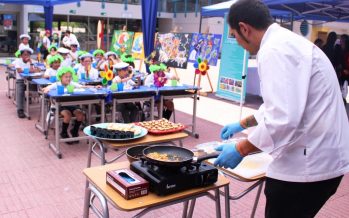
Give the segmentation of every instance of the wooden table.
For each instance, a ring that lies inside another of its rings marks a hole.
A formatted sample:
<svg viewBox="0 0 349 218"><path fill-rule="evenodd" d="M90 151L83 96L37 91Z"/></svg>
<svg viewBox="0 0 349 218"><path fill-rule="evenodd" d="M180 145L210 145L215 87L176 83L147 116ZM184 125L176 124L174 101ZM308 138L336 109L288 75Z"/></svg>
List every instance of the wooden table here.
<svg viewBox="0 0 349 218"><path fill-rule="evenodd" d="M87 167L91 167L91 162L92 154L95 154L96 157L100 159L102 165L113 162L122 157L125 153L127 148L138 145L150 145L162 143L169 143L174 144L174 141L179 141L179 146L183 147L182 139L188 137L188 134L184 132L179 132L170 134L162 135L152 135L148 133L147 135L141 138L133 140L123 141L113 141L101 140L91 137L92 142L89 143L88 160ZM121 150L119 154L111 160L107 161L105 157L105 152L107 148L111 148L114 150ZM96 151L95 147L99 147L98 151Z"/></svg>
<svg viewBox="0 0 349 218"><path fill-rule="evenodd" d="M89 217L89 207L95 212L98 217L109 217L108 202L119 210L126 211L132 211L140 209L144 209L133 217L140 217L153 210L175 204L184 202L183 217L191 217L195 206L195 200L200 197L207 196L215 201L216 211L216 217L221 217L221 213L219 193L219 188L224 187L225 199L226 217L230 217L229 194L229 180L221 175L218 176L218 180L215 184L205 187L197 188L184 191L166 196L158 196L154 193L150 193L146 196L141 197L129 200L126 200L108 185L106 183L106 172L110 170L129 168L129 162L119 162L119 163L84 169L83 171L90 185L85 190L84 209L84 213L83 217ZM102 211L100 211L93 205L93 200L97 197L100 202L102 207ZM188 213L188 207L189 201L191 201L190 205ZM210 191L214 191L214 195L208 192ZM91 192L93 193L92 198L90 198Z"/></svg>

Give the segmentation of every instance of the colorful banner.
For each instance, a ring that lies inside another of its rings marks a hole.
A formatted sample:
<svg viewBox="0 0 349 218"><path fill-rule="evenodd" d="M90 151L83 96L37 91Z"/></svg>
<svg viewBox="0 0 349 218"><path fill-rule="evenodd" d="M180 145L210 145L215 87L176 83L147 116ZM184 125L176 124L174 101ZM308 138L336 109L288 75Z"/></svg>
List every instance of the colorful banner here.
<svg viewBox="0 0 349 218"><path fill-rule="evenodd" d="M157 55L155 59L165 64L169 67L178 68L182 68L186 69L187 67L189 48L190 50L190 42L192 37L192 33L170 33L162 34L157 34L157 38L155 46L155 50L157 51Z"/></svg>
<svg viewBox="0 0 349 218"><path fill-rule="evenodd" d="M247 74L248 60L249 55L247 51L240 46L237 42L235 38L231 37L228 30L227 18L225 16L224 31L223 38L221 59L216 96L230 100L240 102L240 100L245 101L246 89L246 79L242 80L243 76Z"/></svg>
<svg viewBox="0 0 349 218"><path fill-rule="evenodd" d="M132 46L132 56L137 59L144 59L144 54L143 37L143 33L141 32L136 32L134 36L134 38Z"/></svg>
<svg viewBox="0 0 349 218"><path fill-rule="evenodd" d="M212 66L216 66L217 65L220 48L222 35L218 34L209 34L193 33L190 49L189 56L189 62L193 62L195 63L199 57L203 60L207 60L208 64Z"/></svg>
<svg viewBox="0 0 349 218"><path fill-rule="evenodd" d="M132 43L133 41L134 32L131 32L119 30L115 30L113 35L112 40L111 48L110 50L115 52L120 56L124 53L131 54Z"/></svg>

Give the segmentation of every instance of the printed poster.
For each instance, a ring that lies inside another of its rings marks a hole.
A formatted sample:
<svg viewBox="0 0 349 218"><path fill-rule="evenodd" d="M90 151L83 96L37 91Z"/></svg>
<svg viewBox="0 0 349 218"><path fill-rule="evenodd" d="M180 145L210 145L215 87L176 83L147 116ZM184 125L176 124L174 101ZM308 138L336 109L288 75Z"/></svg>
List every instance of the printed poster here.
<svg viewBox="0 0 349 218"><path fill-rule="evenodd" d="M187 67L188 57L192 35L191 33L164 33L166 34L158 33L157 38L155 46L155 50L157 51L157 56L154 58L170 67L177 68L182 68L186 69Z"/></svg>
<svg viewBox="0 0 349 218"><path fill-rule="evenodd" d="M247 74L248 62L249 53L238 44L236 39L229 35L228 27L225 16L224 30L222 46L222 50L219 75L218 80L218 85L217 89L216 96L230 100L240 102L240 100L245 101L246 89L246 78L244 81L242 76Z"/></svg>
<svg viewBox="0 0 349 218"><path fill-rule="evenodd" d="M136 59L144 59L144 54L143 37L143 33L141 32L137 32L134 34L134 38L132 46L132 56Z"/></svg>
<svg viewBox="0 0 349 218"><path fill-rule="evenodd" d="M189 62L191 62L195 63L199 57L203 60L207 60L209 65L214 66L216 66L218 61L222 35L218 34L209 34L193 33L192 37L189 55Z"/></svg>
<svg viewBox="0 0 349 218"><path fill-rule="evenodd" d="M4 30L11 30L13 26L13 15L11 14L4 14L3 17L3 26Z"/></svg>
<svg viewBox="0 0 349 218"><path fill-rule="evenodd" d="M124 53L131 54L132 45L134 34L134 32L131 32L119 30L115 30L112 38L112 42L110 50L115 52L120 56Z"/></svg>

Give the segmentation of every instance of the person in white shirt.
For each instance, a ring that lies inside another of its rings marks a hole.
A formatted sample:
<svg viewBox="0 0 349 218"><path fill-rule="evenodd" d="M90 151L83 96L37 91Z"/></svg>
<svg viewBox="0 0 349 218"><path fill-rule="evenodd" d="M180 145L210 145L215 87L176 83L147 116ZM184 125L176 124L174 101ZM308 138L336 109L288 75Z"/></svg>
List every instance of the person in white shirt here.
<svg viewBox="0 0 349 218"><path fill-rule="evenodd" d="M75 41L71 43L70 46L70 56L72 57L72 61L76 61L78 57L77 46L78 48L78 43L79 42Z"/></svg>
<svg viewBox="0 0 349 218"><path fill-rule="evenodd" d="M67 30L65 33L65 35L62 40L62 42L65 48L70 48L71 44L73 43L77 43L77 47L79 48L80 46L76 36L72 33L71 34L70 30Z"/></svg>
<svg viewBox="0 0 349 218"><path fill-rule="evenodd" d="M129 88L135 85L135 83L132 79L132 75L130 75L128 70L129 64L122 62L116 63L118 64L113 65L113 68L116 73L116 75L113 80L113 83L122 83L124 88ZM135 103L118 103L116 106L116 110L120 112L122 115L124 123L128 123L135 122L137 118L138 113L138 109Z"/></svg>
<svg viewBox="0 0 349 218"><path fill-rule="evenodd" d="M46 78L56 77L57 73L57 69L58 70L60 66L62 61L63 61L63 57L61 55L57 54L57 55L52 56L48 59L48 63L50 67L51 68L47 68L45 72L43 77Z"/></svg>
<svg viewBox="0 0 349 218"><path fill-rule="evenodd" d="M24 92L25 90L25 86L24 81L21 75L24 73L32 73L39 72L40 70L34 67L30 57L33 52L32 48L24 47L20 50L20 59L16 61L15 65L16 71L16 100L17 116L20 118L25 118L24 109L24 104L25 96Z"/></svg>
<svg viewBox="0 0 349 218"><path fill-rule="evenodd" d="M153 64L149 66L149 69L151 73L145 78L144 85L146 86L150 86L161 87L165 85L168 79L169 80L179 80L175 74L170 72L166 65L155 62ZM173 100L167 99L163 101L163 106L162 117L167 119L169 120L174 110L174 105ZM156 105L159 112L160 114L160 102L157 98L154 105Z"/></svg>
<svg viewBox="0 0 349 218"><path fill-rule="evenodd" d="M104 62L100 64L100 68L98 69L105 71L105 67L106 67L111 70L113 70L113 65L117 64L117 63L121 62L118 55L114 52L110 51L104 54L105 61Z"/></svg>
<svg viewBox="0 0 349 218"><path fill-rule="evenodd" d="M81 55L80 59L81 65L77 70L77 73L79 80L83 80L84 79L94 81L98 80L99 76L99 71L92 67L92 61L93 57L90 53L86 53L86 54Z"/></svg>
<svg viewBox="0 0 349 218"><path fill-rule="evenodd" d="M104 56L105 52L104 51L100 49L96 49L93 53L94 59L93 64L94 68L99 69L100 69L100 65L105 61Z"/></svg>
<svg viewBox="0 0 349 218"><path fill-rule="evenodd" d="M48 49L49 54L47 55L46 60L48 64L48 60L53 56L57 54L57 49L56 45L51 44L49 48Z"/></svg>
<svg viewBox="0 0 349 218"><path fill-rule="evenodd" d="M48 50L51 44L50 35L51 37L51 31L47 29L45 32L45 34L42 41L42 47L41 52L43 56L43 58L45 61L49 52Z"/></svg>
<svg viewBox="0 0 349 218"><path fill-rule="evenodd" d="M20 37L21 42L19 46L19 50L20 50L25 47L26 47L30 48L29 41L30 39L31 41L31 37L27 34L21 34Z"/></svg>
<svg viewBox="0 0 349 218"><path fill-rule="evenodd" d="M65 48L60 47L57 51L59 55L60 54L63 58L63 62L61 64L62 67L66 66L67 67L71 67L72 65L72 58L70 56L70 50Z"/></svg>
<svg viewBox="0 0 349 218"><path fill-rule="evenodd" d="M266 203L265 214L266 218L275 217L314 217L324 204L336 191L344 174L349 172L349 125L335 71L330 61L320 49L305 38L294 33L274 23L268 9L260 0L239 0L231 6L228 17L231 35L235 36L238 43L252 54L257 54L258 71L260 79L261 92L264 102L256 113L236 123L229 124L221 130L221 139L227 139L243 129L255 126L250 132L247 139L215 148L221 152L214 165L228 168L235 168L245 156L252 152L261 150L272 155L273 159L267 170L265 187Z"/></svg>

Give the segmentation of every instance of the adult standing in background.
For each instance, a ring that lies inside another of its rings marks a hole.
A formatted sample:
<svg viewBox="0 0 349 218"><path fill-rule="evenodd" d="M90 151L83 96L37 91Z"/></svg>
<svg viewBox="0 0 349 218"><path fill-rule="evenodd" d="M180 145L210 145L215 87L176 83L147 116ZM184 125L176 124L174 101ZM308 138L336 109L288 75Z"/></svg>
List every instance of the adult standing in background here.
<svg viewBox="0 0 349 218"><path fill-rule="evenodd" d="M42 55L44 60L46 60L47 55L49 54L48 50L51 44L50 35L51 37L51 31L47 29L45 32L45 34L43 38L42 45L40 51Z"/></svg>
<svg viewBox="0 0 349 218"><path fill-rule="evenodd" d="M214 163L218 166L234 168L241 162L242 158L250 153L261 150L272 155L273 159L266 172L265 191L266 198L265 217L270 218L307 218L314 217L326 202L336 191L344 174L349 172L349 136L348 131L349 125L337 79L331 63L322 50L306 39L274 23L267 7L264 3L258 0L239 0L231 6L228 17L228 21L230 28L230 35L235 36L238 43L252 54L256 54L261 91L264 102L255 114L244 119L239 122L230 124L224 127L221 132L222 139L227 139L236 133L250 127L255 126L246 139L238 142L219 146L216 150L222 151Z"/></svg>
<svg viewBox="0 0 349 218"><path fill-rule="evenodd" d="M70 48L70 47L73 42L76 43L78 48L80 47L80 45L78 41L76 36L72 33L71 34L70 30L66 30L65 35L63 38L62 42L64 46L64 47L69 48Z"/></svg>

